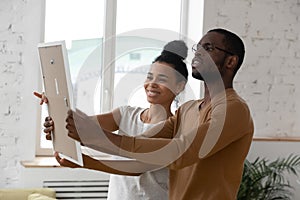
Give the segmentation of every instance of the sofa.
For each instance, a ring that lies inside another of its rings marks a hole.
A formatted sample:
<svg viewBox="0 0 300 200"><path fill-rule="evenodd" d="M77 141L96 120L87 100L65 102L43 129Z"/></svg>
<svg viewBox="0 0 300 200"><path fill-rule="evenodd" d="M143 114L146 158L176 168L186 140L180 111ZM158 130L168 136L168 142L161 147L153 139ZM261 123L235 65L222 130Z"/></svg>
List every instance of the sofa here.
<svg viewBox="0 0 300 200"><path fill-rule="evenodd" d="M6 188L8 189L0 189L0 200L56 200L56 194L54 189L48 188L35 188L15 189L10 189Z"/></svg>

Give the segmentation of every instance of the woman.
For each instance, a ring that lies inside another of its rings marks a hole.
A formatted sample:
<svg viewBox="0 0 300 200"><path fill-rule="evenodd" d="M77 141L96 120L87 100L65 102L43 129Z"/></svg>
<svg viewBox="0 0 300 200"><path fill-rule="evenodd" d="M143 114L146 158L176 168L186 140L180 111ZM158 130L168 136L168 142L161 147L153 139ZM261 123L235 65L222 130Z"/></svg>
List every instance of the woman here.
<svg viewBox="0 0 300 200"><path fill-rule="evenodd" d="M152 64L145 80L144 87L150 107L146 109L138 107L124 106L118 108L109 113L98 115L96 116L101 128L112 131L118 130L118 134L125 134L133 136L137 133L140 133L152 127L159 122L164 120L172 116L171 105L175 98L184 88L187 81L188 73L186 65L183 61L187 55L187 46L183 41L175 40L165 45L161 55L156 58ZM119 174L123 175L111 175L109 184L108 197L109 200L115 200L124 199L128 200L153 199L157 200L162 199L168 199L168 169L164 168L149 172L141 173L136 173L128 172L105 165L99 161L86 155L83 155L84 163L84 168L86 168L103 171L115 174ZM46 138L50 139L50 132L54 129L53 122L50 117L46 118L45 127ZM61 165L69 167L78 167L77 165L59 157L56 152L56 158ZM46 98L39 94L34 94L42 99L40 103L47 102ZM125 175L140 175L138 176L123 176Z"/></svg>

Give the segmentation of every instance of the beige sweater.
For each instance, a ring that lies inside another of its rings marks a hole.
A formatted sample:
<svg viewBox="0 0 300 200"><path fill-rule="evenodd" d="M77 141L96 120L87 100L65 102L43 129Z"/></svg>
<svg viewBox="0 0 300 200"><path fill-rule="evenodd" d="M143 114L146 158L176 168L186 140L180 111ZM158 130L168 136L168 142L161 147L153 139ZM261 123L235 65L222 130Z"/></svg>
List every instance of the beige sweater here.
<svg viewBox="0 0 300 200"><path fill-rule="evenodd" d="M252 118L248 107L244 100L239 97L233 89L227 89L225 93L218 95L211 100L211 104L199 109L202 100L190 101L182 105L178 110L175 115L159 126L155 127L144 133L145 136L150 138L123 136L122 139L120 155L131 157L146 163L168 166L170 170L169 195L169 199L174 200L231 200L236 199L242 176L244 161L249 150L253 135L254 130Z"/></svg>

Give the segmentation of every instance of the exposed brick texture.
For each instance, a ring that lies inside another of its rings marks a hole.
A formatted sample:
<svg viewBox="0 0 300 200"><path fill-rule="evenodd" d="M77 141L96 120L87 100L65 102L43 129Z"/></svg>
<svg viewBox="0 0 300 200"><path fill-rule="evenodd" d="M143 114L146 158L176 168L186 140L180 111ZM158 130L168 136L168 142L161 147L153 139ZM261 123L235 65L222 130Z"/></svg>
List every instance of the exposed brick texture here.
<svg viewBox="0 0 300 200"><path fill-rule="evenodd" d="M243 65L235 81L235 87L245 99L249 102L255 122L255 136L300 136L300 114L296 112L300 106L299 97L300 99L299 85L300 61L299 57L300 47L300 1L288 0L243 0L211 0L205 2L204 31L214 27L223 27L231 30L242 36L246 46L246 57Z"/></svg>

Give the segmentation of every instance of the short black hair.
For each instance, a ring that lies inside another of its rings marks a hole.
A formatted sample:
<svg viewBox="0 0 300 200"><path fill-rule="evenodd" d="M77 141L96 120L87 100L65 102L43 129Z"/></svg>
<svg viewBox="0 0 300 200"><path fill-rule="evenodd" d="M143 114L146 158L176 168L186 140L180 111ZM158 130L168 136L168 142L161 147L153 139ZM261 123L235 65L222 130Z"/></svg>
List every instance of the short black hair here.
<svg viewBox="0 0 300 200"><path fill-rule="evenodd" d="M226 50L233 53L233 54L238 56L238 63L236 68L234 72L234 74L236 74L243 62L245 54L245 47L243 42L241 38L236 34L230 31L220 28L215 28L217 29L212 29L207 32L216 32L222 34L224 37L223 43L224 43Z"/></svg>
<svg viewBox="0 0 300 200"><path fill-rule="evenodd" d="M187 57L188 48L185 42L181 40L173 40L165 45L161 53L158 57L157 56L153 62L164 62L172 65L176 71L181 75L176 77L179 82L182 81L187 82L188 76L188 72L186 64L186 63L182 61Z"/></svg>

